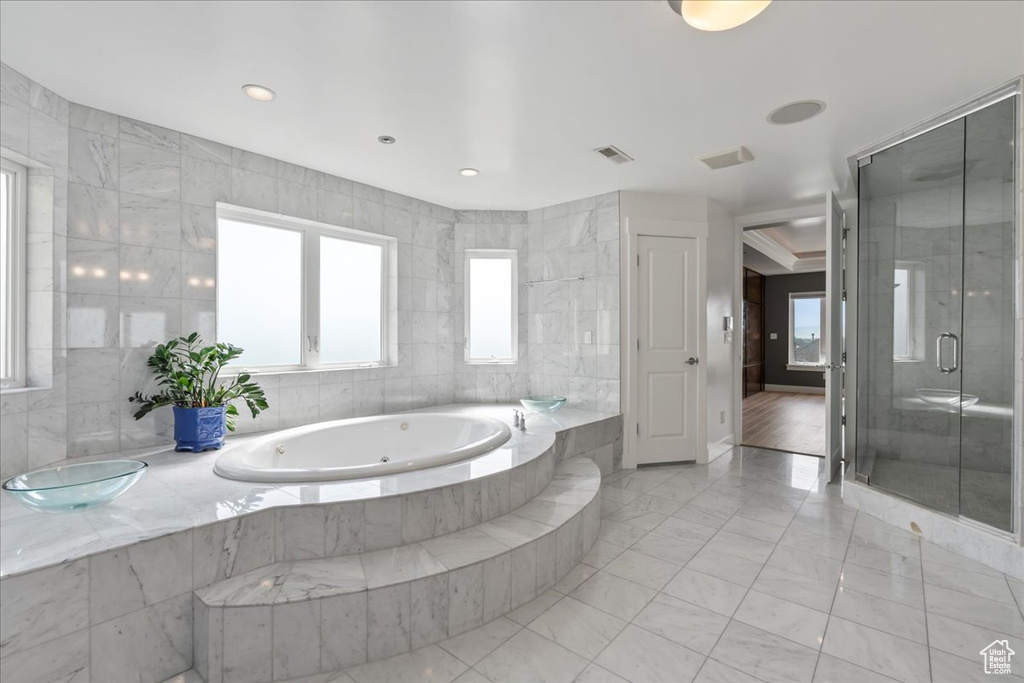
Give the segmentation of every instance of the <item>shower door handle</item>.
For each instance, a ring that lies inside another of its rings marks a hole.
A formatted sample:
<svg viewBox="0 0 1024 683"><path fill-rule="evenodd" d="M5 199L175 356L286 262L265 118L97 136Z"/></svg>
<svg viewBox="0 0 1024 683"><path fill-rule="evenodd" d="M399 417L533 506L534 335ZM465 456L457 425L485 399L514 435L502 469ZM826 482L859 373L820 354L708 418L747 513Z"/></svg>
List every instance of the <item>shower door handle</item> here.
<svg viewBox="0 0 1024 683"><path fill-rule="evenodd" d="M952 364L949 371L951 373L956 372L959 368L959 338L956 334L949 333L949 338L951 338L953 343L953 347L952 351L953 355Z"/></svg>
<svg viewBox="0 0 1024 683"><path fill-rule="evenodd" d="M937 336L936 341L936 367L942 374L950 374L954 372L958 369L959 341L957 336L948 332L944 332ZM953 365L949 367L943 366L942 361L942 342L946 339L953 339L953 350L954 358Z"/></svg>

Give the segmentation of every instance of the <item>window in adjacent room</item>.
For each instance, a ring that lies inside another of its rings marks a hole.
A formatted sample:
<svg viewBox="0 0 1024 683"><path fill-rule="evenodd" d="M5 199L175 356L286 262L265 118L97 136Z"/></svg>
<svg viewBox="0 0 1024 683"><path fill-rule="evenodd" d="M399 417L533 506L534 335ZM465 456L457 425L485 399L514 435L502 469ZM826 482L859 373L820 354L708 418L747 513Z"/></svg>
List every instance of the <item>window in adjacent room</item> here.
<svg viewBox="0 0 1024 683"><path fill-rule="evenodd" d="M466 338L465 359L467 363L516 363L518 350L517 250L493 249L480 249L465 251L465 334Z"/></svg>
<svg viewBox="0 0 1024 683"><path fill-rule="evenodd" d="M240 362L247 368L286 369L388 365L388 328L391 288L389 278L397 249L394 238L258 211L220 205L218 209L217 260L217 339L246 349Z"/></svg>
<svg viewBox="0 0 1024 683"><path fill-rule="evenodd" d="M825 364L825 295L821 291L811 293L790 293L789 362L790 369L808 369Z"/></svg>
<svg viewBox="0 0 1024 683"><path fill-rule="evenodd" d="M2 269L0 276L0 368L0 387L5 388L21 387L25 385L26 324L25 318L27 277L25 229L26 219L27 172L24 167L4 159L0 159L0 265Z"/></svg>

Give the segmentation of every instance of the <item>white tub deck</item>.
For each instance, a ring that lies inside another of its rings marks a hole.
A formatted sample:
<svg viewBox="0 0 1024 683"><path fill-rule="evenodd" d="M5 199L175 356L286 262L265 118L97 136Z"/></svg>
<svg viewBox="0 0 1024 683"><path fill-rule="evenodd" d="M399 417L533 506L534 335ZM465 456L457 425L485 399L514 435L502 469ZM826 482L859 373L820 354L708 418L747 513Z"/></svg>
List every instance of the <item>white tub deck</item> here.
<svg viewBox="0 0 1024 683"><path fill-rule="evenodd" d="M286 484L253 483L226 479L215 474L212 468L221 451L196 454L174 452L172 446L93 458L128 457L146 461L151 466L142 480L122 497L104 506L82 511L56 514L37 512L26 508L7 494L0 495L0 578L17 575L191 529L196 529L266 510L354 501L371 501L488 480L533 461L552 449L557 433L569 430L586 436L585 443L576 443L567 455L581 455L599 448L612 452L610 444L621 437L621 418L616 414L565 408L551 415L529 414L527 432L512 429L512 437L496 450L460 462L409 472L353 480ZM443 412L494 418L511 425L515 405L448 404L414 412ZM263 436L230 437L228 441L242 441ZM274 528L270 544L283 535ZM599 462L604 474L607 464Z"/></svg>

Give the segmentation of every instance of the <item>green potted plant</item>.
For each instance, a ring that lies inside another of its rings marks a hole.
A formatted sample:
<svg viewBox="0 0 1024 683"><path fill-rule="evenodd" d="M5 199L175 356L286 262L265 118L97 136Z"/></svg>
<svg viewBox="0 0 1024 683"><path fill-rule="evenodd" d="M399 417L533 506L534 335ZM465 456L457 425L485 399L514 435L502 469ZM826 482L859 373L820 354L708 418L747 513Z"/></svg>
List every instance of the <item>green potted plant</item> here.
<svg viewBox="0 0 1024 683"><path fill-rule="evenodd" d="M268 406L263 390L247 373L241 373L221 382L219 376L225 365L242 354L244 350L229 344L219 343L202 347L199 334L194 332L188 336L171 340L157 347L147 363L157 378L158 392L149 396L137 392L127 400L140 407L133 415L137 421L156 408L173 405L176 450L198 452L222 447L226 430L233 431L238 411L234 401L243 401L254 418Z"/></svg>

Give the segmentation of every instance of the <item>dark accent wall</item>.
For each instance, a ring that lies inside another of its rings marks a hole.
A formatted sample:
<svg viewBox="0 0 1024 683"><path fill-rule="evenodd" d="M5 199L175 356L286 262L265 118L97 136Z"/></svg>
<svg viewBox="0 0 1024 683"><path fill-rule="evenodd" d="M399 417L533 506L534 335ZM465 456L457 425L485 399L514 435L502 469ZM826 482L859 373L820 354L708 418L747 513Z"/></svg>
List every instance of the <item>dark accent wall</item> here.
<svg viewBox="0 0 1024 683"><path fill-rule="evenodd" d="M764 276L748 268L744 268L743 285L743 399L764 390L765 377L764 366L765 337L764 332Z"/></svg>
<svg viewBox="0 0 1024 683"><path fill-rule="evenodd" d="M827 275L823 272L766 276L765 281L765 384L812 387L825 387L823 372L787 371L789 340L789 295L793 293L825 291ZM771 333L777 333L777 339L771 339Z"/></svg>

